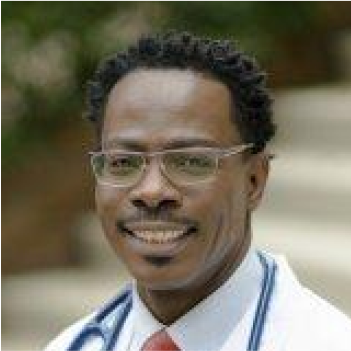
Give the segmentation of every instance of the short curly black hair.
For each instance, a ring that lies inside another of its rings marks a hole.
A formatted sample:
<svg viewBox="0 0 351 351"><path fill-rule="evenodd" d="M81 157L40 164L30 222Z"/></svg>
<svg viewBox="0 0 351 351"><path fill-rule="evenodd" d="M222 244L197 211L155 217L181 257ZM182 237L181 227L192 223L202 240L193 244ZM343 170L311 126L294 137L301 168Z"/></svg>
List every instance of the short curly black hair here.
<svg viewBox="0 0 351 351"><path fill-rule="evenodd" d="M226 84L232 95L235 108L233 115L233 121L237 126L244 142L255 144L251 152L257 153L263 150L267 142L274 136L276 127L272 120L272 113L271 109L272 101L266 85L265 73L259 68L255 61L238 50L235 44L229 40L214 40L203 37L199 37L187 32L180 32L172 31L163 34L142 36L135 44L129 46L125 51L114 54L102 61L87 86L87 117L94 122L97 128L98 138L100 142L105 103L109 93L114 85L126 74L138 68L157 69L173 68L188 69L208 74Z"/></svg>

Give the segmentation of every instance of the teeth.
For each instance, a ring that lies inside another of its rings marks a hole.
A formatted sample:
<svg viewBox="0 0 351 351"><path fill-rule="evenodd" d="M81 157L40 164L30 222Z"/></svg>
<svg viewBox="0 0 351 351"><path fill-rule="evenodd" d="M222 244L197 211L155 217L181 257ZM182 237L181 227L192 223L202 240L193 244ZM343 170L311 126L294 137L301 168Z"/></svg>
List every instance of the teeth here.
<svg viewBox="0 0 351 351"><path fill-rule="evenodd" d="M154 231L148 230L145 230L141 231L133 231L133 234L140 239L145 241L149 243L161 243L170 242L180 237L184 234L184 230L174 230L160 231L162 230Z"/></svg>

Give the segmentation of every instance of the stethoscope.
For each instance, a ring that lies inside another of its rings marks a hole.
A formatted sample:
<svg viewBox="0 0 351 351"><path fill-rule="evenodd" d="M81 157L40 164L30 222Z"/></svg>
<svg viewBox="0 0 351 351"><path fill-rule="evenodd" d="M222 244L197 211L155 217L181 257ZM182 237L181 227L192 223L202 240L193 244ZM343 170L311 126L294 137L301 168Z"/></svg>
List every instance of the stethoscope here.
<svg viewBox="0 0 351 351"><path fill-rule="evenodd" d="M67 351L76 351L81 350L88 341L95 337L101 338L103 342L101 351L113 350L117 342L124 324L132 307L132 291L129 285L123 292L106 305L95 315L91 321L87 323L70 344ZM255 313L250 335L248 341L246 351L258 351L260 346L266 319L275 281L277 266L274 260L265 256L261 252L257 252L260 261L264 271L262 285Z"/></svg>

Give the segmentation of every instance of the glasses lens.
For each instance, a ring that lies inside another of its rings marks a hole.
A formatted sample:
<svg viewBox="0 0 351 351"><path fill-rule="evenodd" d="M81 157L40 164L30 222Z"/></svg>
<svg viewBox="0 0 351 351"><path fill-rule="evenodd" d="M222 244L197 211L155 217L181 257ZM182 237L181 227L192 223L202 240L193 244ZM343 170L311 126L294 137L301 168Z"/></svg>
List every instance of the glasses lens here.
<svg viewBox="0 0 351 351"><path fill-rule="evenodd" d="M98 179L104 182L111 184L120 185L124 185L132 183L138 179L142 172L143 164L143 159L141 155L132 154L115 152L113 153L101 153L94 156L92 161L94 170L96 175Z"/></svg>
<svg viewBox="0 0 351 351"><path fill-rule="evenodd" d="M215 155L209 153L197 151L177 151L175 152L170 152L165 154L163 160L164 165L166 171L171 178L177 181L187 183L199 181L206 179L212 176L216 169L216 159Z"/></svg>

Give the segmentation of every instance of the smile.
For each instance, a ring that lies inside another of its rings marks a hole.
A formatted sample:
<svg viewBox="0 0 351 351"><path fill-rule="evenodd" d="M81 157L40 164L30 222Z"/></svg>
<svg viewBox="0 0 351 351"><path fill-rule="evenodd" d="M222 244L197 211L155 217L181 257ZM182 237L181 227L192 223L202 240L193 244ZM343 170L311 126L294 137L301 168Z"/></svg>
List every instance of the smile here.
<svg viewBox="0 0 351 351"><path fill-rule="evenodd" d="M122 227L126 233L146 243L153 244L165 244L177 241L188 235L196 230L195 227L191 227L183 225L176 223L154 222L147 222L129 223Z"/></svg>
<svg viewBox="0 0 351 351"><path fill-rule="evenodd" d="M162 231L156 231L146 230L144 231L134 231L133 233L136 237L149 243L164 243L173 241L178 239L184 235L186 233L183 231L176 231L172 230Z"/></svg>

